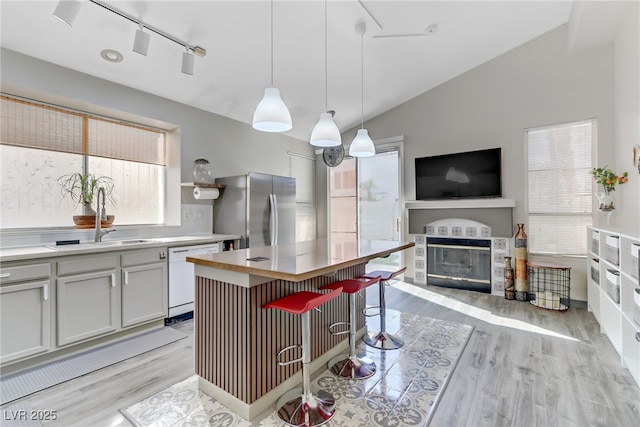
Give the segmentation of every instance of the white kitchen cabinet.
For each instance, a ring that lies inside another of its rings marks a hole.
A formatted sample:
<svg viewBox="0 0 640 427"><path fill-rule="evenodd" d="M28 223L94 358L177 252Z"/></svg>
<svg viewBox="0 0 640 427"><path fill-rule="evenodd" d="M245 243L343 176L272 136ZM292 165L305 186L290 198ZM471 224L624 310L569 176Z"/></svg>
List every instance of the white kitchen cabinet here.
<svg viewBox="0 0 640 427"><path fill-rule="evenodd" d="M123 328L134 326L150 321L165 318L168 314L168 289L167 248L154 248L145 250L129 251L121 253L122 276L121 281L122 285L121 300L121 324Z"/></svg>
<svg viewBox="0 0 640 427"><path fill-rule="evenodd" d="M640 252L640 238L627 232L601 228L589 228L587 238L591 243L588 255L588 305L601 326L601 331L606 335L621 358L621 365L629 370L636 382L640 385L640 270L638 259Z"/></svg>
<svg viewBox="0 0 640 427"><path fill-rule="evenodd" d="M0 363L2 364L46 352L51 349L51 267L49 263L27 264L13 264L9 263L2 266L0 270L0 331Z"/></svg>
<svg viewBox="0 0 640 427"><path fill-rule="evenodd" d="M118 310L119 306L118 301L119 294L118 290L117 258L115 254L89 255L71 257L57 262L58 277L56 281L57 291L57 346L63 346L82 341L116 331L119 327Z"/></svg>

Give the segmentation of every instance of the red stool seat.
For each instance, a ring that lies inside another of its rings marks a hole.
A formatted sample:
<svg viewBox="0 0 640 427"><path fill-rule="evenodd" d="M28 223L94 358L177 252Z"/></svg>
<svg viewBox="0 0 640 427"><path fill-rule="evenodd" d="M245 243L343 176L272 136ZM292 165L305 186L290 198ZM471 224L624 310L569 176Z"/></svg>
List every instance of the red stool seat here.
<svg viewBox="0 0 640 427"><path fill-rule="evenodd" d="M324 286L319 289L323 290L332 289L337 289L342 288L343 293L351 294L356 293L378 282L380 276L370 277L363 277L355 279L349 279L343 280L333 283Z"/></svg>
<svg viewBox="0 0 640 427"><path fill-rule="evenodd" d="M342 287L335 287L332 292L326 293L319 293L308 291L301 291L267 303L262 308L267 309L273 308L294 314L301 314L311 310L338 296L342 291Z"/></svg>

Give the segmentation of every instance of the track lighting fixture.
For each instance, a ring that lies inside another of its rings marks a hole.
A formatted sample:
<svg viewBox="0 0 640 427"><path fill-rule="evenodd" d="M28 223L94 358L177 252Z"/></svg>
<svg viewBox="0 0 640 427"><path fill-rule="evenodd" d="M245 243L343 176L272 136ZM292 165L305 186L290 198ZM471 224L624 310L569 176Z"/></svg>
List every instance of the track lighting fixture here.
<svg viewBox="0 0 640 427"><path fill-rule="evenodd" d="M139 29L136 31L134 40L133 51L147 57L150 38L150 34L143 31L143 25L139 23Z"/></svg>
<svg viewBox="0 0 640 427"><path fill-rule="evenodd" d="M192 75L194 68L194 54L203 57L206 55L206 50L199 46L193 46L148 24L144 24L137 19L100 1L93 0L88 1L134 23L138 26L134 40L133 51L146 56L148 51L150 36L144 29L157 34L185 48L186 50L182 57L182 72L186 74ZM80 0L60 0L54 12L54 16L71 26L80 9L81 5Z"/></svg>
<svg viewBox="0 0 640 427"><path fill-rule="evenodd" d="M264 96L258 105L254 113L253 122L253 128L260 131L269 132L283 132L292 129L292 120L288 109L285 104L281 99L279 90L273 86L273 0L271 2L271 87L266 88Z"/></svg>
<svg viewBox="0 0 640 427"><path fill-rule="evenodd" d="M70 26L72 26L75 19L80 9L81 5L79 0L60 0L53 14L54 16Z"/></svg>
<svg viewBox="0 0 640 427"><path fill-rule="evenodd" d="M341 145L341 136L338 128L333 120L334 111L322 113L318 122L313 129L311 134L310 143L311 145L321 147L332 147ZM327 34L327 0L325 0L325 14L324 18L325 32L324 31L325 39L325 108L328 108L328 87Z"/></svg>
<svg viewBox="0 0 640 427"><path fill-rule="evenodd" d="M181 68L182 73L189 75L193 75L194 71L194 55L190 52L188 48L187 48L185 52L182 53L182 70Z"/></svg>
<svg viewBox="0 0 640 427"><path fill-rule="evenodd" d="M368 134L368 130L364 129L364 73L363 42L364 34L366 31L366 25L364 22L356 24L355 31L361 36L361 96L362 114L361 129L359 129L356 136L350 146L349 155L353 157L369 157L375 155L375 146Z"/></svg>

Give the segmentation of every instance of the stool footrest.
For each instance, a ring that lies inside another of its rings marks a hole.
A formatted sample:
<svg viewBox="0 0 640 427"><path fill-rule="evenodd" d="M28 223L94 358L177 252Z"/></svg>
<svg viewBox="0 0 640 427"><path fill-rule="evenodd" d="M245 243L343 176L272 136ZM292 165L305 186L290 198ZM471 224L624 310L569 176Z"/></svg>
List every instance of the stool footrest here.
<svg viewBox="0 0 640 427"><path fill-rule="evenodd" d="M284 348L279 352L278 352L276 356L276 360L279 366L286 366L295 363L302 362L303 358L302 356L296 359L284 362L281 359L282 354L288 351L295 349L302 349L302 345L292 345Z"/></svg>
<svg viewBox="0 0 640 427"><path fill-rule="evenodd" d="M381 307L379 306L372 306L370 307L365 307L362 311L363 314L367 317L371 317L380 316L381 312L380 313ZM366 313L370 310L378 310L378 312L376 313L370 314Z"/></svg>
<svg viewBox="0 0 640 427"><path fill-rule="evenodd" d="M349 329L342 331L334 331L335 328L339 326L346 326L347 328L351 327L349 322L340 321L342 322L336 322L332 324L328 327L329 333L336 336L341 335L347 334L351 331Z"/></svg>

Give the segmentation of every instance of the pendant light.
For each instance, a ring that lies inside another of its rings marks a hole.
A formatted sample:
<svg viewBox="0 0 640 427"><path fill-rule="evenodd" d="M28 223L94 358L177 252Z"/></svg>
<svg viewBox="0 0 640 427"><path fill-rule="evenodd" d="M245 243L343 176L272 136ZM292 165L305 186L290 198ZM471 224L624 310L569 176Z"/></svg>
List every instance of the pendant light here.
<svg viewBox="0 0 640 427"><path fill-rule="evenodd" d="M311 145L319 147L332 147L341 145L341 137L340 132L333 119L333 112L328 111L321 114L318 122L313 129L310 140ZM325 111L328 107L328 87L327 42L327 0L325 0L325 68Z"/></svg>
<svg viewBox="0 0 640 427"><path fill-rule="evenodd" d="M273 0L271 0L271 87L266 88L264 96L258 105L254 113L253 122L253 128L260 131L269 132L284 132L292 129L292 122L290 113L280 96L279 90L273 86Z"/></svg>
<svg viewBox="0 0 640 427"><path fill-rule="evenodd" d="M369 157L375 155L375 146L368 134L368 130L364 128L364 75L363 42L364 34L366 31L366 24L364 22L356 24L355 31L361 36L361 97L362 114L361 129L358 130L356 136L350 146L349 155L353 157Z"/></svg>

